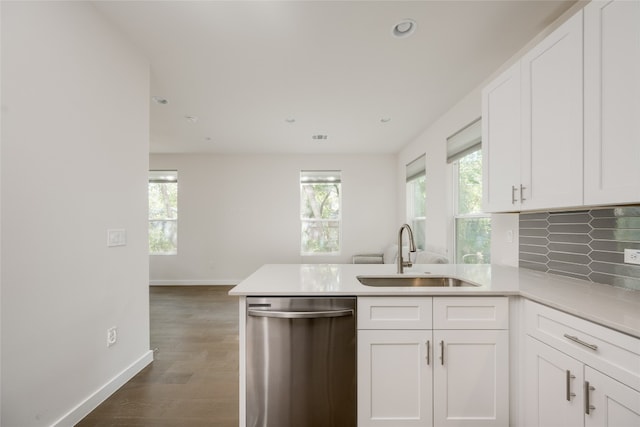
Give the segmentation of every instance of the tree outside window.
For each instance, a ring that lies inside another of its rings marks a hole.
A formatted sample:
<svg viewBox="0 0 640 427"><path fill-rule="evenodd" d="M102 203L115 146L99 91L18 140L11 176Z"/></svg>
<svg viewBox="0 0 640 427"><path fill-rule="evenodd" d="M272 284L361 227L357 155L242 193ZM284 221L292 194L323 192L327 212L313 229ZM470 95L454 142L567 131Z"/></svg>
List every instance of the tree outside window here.
<svg viewBox="0 0 640 427"><path fill-rule="evenodd" d="M301 171L300 178L300 189L301 249L301 255L317 255L340 254L341 224L341 176L340 171Z"/></svg>
<svg viewBox="0 0 640 427"><path fill-rule="evenodd" d="M490 216L482 212L482 153L479 146L477 150L463 156L454 163L456 174L456 199L454 224L455 230L455 241L456 263L482 264L491 262L490 253L490 241L491 231Z"/></svg>
<svg viewBox="0 0 640 427"><path fill-rule="evenodd" d="M177 171L150 171L149 176L148 190L149 204L149 253L152 255L177 255L178 184L177 179Z"/></svg>

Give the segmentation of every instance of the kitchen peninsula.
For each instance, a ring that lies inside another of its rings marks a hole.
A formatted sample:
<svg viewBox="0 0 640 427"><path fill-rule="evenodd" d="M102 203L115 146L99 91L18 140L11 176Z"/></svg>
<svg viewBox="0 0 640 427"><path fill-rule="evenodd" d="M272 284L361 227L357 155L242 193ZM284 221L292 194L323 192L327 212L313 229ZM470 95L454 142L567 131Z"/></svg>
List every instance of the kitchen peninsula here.
<svg viewBox="0 0 640 427"><path fill-rule="evenodd" d="M475 287L371 287L363 285L357 280L357 275L395 275L395 266L387 264L322 264L266 264L230 291L230 295L243 296L463 296L520 296L631 335L640 338L640 291L634 291L576 279L507 266L467 265L454 264L416 265L404 272L406 276L420 275L447 276L458 278L479 285Z"/></svg>
<svg viewBox="0 0 640 427"><path fill-rule="evenodd" d="M452 368L456 362L454 351L486 336L480 345L497 351L484 356L495 356L495 376L490 380L506 386L488 397L487 408L497 401L495 412L484 417L493 420L482 425L544 425L545 418L559 411L574 411L580 417L585 406L601 407L585 415L594 419L614 412L603 408L607 401L616 401L622 416L635 422L640 412L640 292L519 268L503 266L441 264L437 265L417 265L405 270L405 276L447 276L477 285L457 287L392 287L366 286L360 283L357 276L397 276L394 265L330 264L318 265L270 264L262 267L232 290L230 294L240 296L240 425L245 427L245 366L246 298L252 296L275 297L356 297L358 329L358 426L411 425L412 414L426 419L426 425L480 425L454 414L467 409L454 406L455 402L438 403L437 399L456 387L454 374L445 372L443 383L438 385L438 369ZM390 366L404 374L414 367L413 356L420 361L419 374L426 376L428 383L415 385L434 392L427 401L415 402L416 407L374 407L382 393L388 403L396 393L408 398L415 388L400 389L373 383L368 376L399 382L397 372L377 371ZM388 307L394 307L393 321L402 320L404 309L420 317L421 326L376 326L371 313L380 313ZM393 343L403 343L404 348L413 344L417 353L395 363L376 363L376 346L386 341L385 349L393 351ZM551 393L542 387L559 382L563 387L566 381L568 401L561 398L557 409L546 401L531 405L532 400ZM556 353L579 363L579 368L545 369ZM474 381L467 370L473 370L474 358L466 358L465 389ZM390 421L384 412L407 410L408 419L398 411ZM597 383L595 391L582 386ZM611 391L611 385L620 385L624 389ZM473 410L483 411L481 402ZM399 338L404 329L408 333Z"/></svg>

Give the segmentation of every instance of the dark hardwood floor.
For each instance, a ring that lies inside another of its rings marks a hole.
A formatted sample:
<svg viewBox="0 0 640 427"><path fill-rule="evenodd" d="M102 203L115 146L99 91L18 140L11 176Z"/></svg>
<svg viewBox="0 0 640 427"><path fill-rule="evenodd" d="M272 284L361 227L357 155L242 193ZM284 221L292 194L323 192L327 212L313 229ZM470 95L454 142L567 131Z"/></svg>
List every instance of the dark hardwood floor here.
<svg viewBox="0 0 640 427"><path fill-rule="evenodd" d="M82 427L95 426L172 426L197 427L201 426L238 427L238 307L237 298L226 295L231 286L199 286L195 287L150 287L150 330L151 348L156 349L153 362L86 417L77 425Z"/></svg>

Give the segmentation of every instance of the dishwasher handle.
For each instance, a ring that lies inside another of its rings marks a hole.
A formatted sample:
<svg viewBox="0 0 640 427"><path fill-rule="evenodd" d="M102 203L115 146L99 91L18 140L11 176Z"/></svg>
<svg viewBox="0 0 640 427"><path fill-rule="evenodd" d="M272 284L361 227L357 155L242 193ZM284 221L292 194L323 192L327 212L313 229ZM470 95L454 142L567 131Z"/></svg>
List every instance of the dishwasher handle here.
<svg viewBox="0 0 640 427"><path fill-rule="evenodd" d="M255 310L249 309L247 312L249 316L260 317L295 319L325 318L344 317L354 315L354 309L348 309L324 311L289 311Z"/></svg>

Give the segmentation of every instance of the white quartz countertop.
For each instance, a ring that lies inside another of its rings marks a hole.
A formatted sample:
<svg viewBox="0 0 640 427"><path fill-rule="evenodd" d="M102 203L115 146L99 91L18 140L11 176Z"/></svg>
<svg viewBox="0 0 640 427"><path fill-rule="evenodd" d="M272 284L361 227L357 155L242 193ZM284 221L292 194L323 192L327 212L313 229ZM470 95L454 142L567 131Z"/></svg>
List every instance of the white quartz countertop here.
<svg viewBox="0 0 640 427"><path fill-rule="evenodd" d="M463 280L478 285L471 287L376 287L362 285L356 278L360 275L396 275L396 264L266 264L231 290L229 295L246 296L403 296L411 295L434 296L485 296L508 295L521 296L636 337L640 338L640 291L634 291L572 278L536 272L532 270L503 266L443 264L416 265L405 269L405 276L447 276Z"/></svg>

